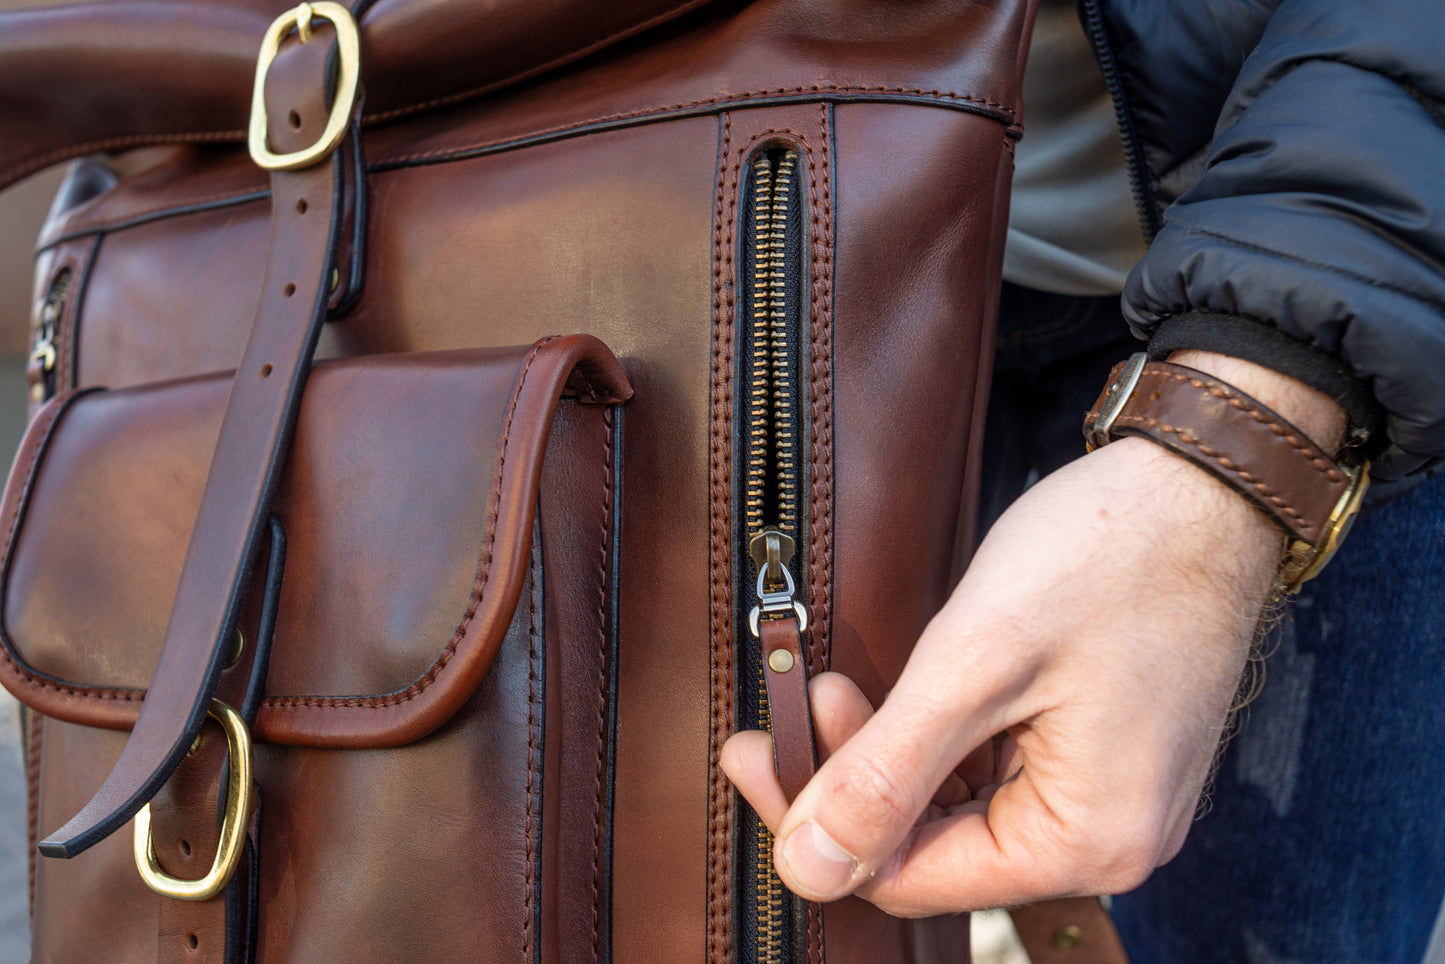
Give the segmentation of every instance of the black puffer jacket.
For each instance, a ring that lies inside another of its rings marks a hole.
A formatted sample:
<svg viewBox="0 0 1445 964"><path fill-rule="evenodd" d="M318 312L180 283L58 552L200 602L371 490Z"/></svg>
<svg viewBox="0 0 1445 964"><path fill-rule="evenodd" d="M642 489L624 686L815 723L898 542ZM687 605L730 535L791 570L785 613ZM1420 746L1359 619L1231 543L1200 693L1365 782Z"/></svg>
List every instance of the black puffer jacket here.
<svg viewBox="0 0 1445 964"><path fill-rule="evenodd" d="M1179 348L1209 349L1252 359L1299 378L1342 401L1356 426L1372 432L1373 471L1380 479L1404 476L1445 460L1445 7L1437 0L1077 0L1115 99L1143 220L1154 244L1128 280L1124 313L1155 355Z"/></svg>

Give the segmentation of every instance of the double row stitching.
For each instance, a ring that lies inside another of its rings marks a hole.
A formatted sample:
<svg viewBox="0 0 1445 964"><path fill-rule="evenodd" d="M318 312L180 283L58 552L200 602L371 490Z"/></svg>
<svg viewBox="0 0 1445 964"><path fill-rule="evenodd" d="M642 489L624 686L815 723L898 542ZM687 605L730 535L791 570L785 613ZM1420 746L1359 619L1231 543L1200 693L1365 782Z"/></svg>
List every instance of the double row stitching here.
<svg viewBox="0 0 1445 964"><path fill-rule="evenodd" d="M731 957L731 875L730 871L731 795L718 764L721 746L733 717L731 623L731 559L728 509L731 484L731 437L734 286L733 244L736 213L736 186L743 154L732 154L731 114L721 113L721 137L714 217L713 283L714 307L711 370L711 406L709 450L710 503L709 507L711 675L710 709L708 833L707 954L710 964L727 964Z"/></svg>

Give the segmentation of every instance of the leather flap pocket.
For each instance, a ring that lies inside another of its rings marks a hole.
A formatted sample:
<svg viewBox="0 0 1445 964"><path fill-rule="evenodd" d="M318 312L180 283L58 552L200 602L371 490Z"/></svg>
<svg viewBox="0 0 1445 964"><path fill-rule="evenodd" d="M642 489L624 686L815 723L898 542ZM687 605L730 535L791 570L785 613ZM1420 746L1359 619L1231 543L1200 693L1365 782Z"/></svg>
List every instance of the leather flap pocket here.
<svg viewBox="0 0 1445 964"><path fill-rule="evenodd" d="M286 556L265 695L253 729L258 740L295 745L369 747L402 745L429 733L452 715L481 681L505 635L527 576L543 456L561 395L586 403L616 403L632 393L614 358L599 341L571 335L520 348L374 356L317 364L310 376L272 511L286 531ZM35 417L18 454L4 497L5 552L0 576L1 682L31 708L69 722L126 730L134 723L159 651L232 379L220 375L124 390L82 392L55 399Z"/></svg>

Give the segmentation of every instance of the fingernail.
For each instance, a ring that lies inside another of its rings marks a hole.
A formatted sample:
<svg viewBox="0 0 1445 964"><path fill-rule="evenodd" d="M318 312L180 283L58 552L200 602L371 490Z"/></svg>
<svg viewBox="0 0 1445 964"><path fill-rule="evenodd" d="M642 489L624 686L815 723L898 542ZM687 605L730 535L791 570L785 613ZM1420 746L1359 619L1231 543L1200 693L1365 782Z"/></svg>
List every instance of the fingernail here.
<svg viewBox="0 0 1445 964"><path fill-rule="evenodd" d="M793 882L813 898L827 900L841 895L851 881L859 862L813 821L809 820L794 830L783 843L780 856Z"/></svg>

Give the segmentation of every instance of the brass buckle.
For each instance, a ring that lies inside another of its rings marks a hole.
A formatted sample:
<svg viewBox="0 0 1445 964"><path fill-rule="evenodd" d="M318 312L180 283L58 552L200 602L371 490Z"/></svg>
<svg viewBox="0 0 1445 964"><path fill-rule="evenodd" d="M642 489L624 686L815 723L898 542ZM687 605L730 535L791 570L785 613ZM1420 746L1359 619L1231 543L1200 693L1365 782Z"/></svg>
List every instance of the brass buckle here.
<svg viewBox="0 0 1445 964"><path fill-rule="evenodd" d="M204 901L216 896L227 886L239 862L243 849L247 823L254 805L251 741L245 722L237 712L220 700L213 700L207 713L220 723L225 733L228 747L228 780L226 805L216 856L210 869L204 877L193 881L173 877L160 868L155 855L151 831L151 816L149 802L136 814L134 830L134 854L137 867L144 882L156 893L179 900Z"/></svg>
<svg viewBox="0 0 1445 964"><path fill-rule="evenodd" d="M1349 484L1329 516L1320 535L1313 544L1300 540L1293 540L1288 547L1286 558L1276 581L1277 591L1282 594L1298 593L1304 583L1318 575L1336 552L1356 518L1369 485L1369 463L1363 460L1360 464L1339 466L1350 478Z"/></svg>
<svg viewBox="0 0 1445 964"><path fill-rule="evenodd" d="M253 92L248 142L251 157L258 166L268 170L295 170L309 166L329 155L345 136L356 98L359 82L359 30L355 19L347 8L331 0L318 0L313 3L303 3L278 17L268 28L263 40L258 61ZM267 135L268 119L265 106L265 84L269 68L279 51L281 43L294 25L303 44L312 37L312 20L315 15L328 20L335 26L340 57L338 87L326 126L320 138L309 147L299 151L279 155L271 152Z"/></svg>

